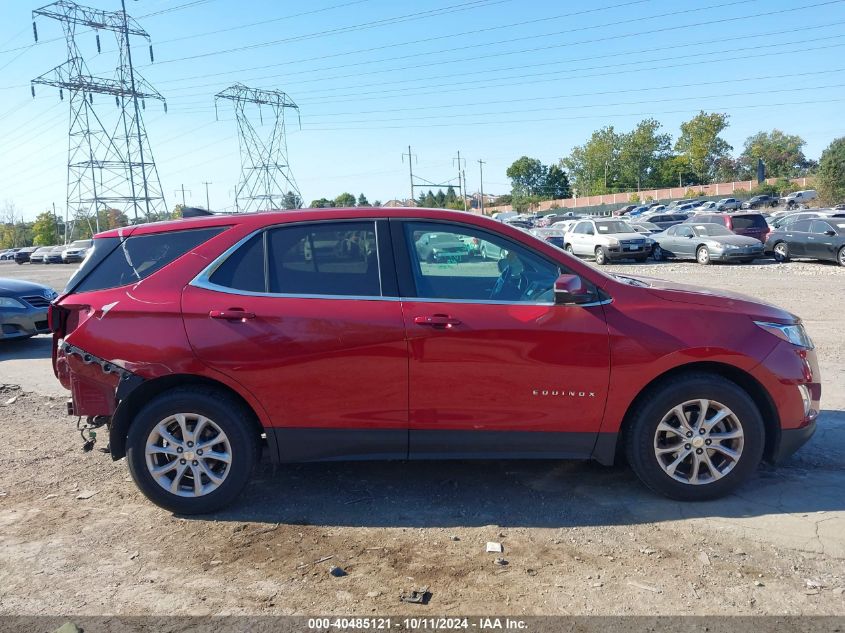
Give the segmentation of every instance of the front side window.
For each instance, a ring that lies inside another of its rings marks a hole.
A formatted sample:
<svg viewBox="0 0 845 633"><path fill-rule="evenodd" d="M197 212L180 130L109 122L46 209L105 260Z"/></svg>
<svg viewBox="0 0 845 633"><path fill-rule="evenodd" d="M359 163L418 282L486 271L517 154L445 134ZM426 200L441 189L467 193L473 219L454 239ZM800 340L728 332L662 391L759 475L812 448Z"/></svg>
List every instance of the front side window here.
<svg viewBox="0 0 845 633"><path fill-rule="evenodd" d="M410 222L405 224L405 237L410 256L417 297L431 299L455 299L475 301L497 301L539 303L552 303L554 283L560 273L560 267L526 248L503 238L469 227L432 223Z"/></svg>
<svg viewBox="0 0 845 633"><path fill-rule="evenodd" d="M807 219L805 220L800 220L793 223L788 227L790 231L799 232L809 232L810 228L811 220Z"/></svg>

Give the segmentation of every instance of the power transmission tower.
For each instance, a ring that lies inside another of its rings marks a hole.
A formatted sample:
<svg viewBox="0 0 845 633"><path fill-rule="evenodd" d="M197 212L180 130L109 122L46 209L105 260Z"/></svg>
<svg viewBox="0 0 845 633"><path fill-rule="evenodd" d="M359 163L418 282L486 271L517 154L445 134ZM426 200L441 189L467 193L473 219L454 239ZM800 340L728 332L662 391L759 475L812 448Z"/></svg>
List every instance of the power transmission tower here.
<svg viewBox="0 0 845 633"><path fill-rule="evenodd" d="M37 43L38 35L35 19L39 16L56 20L62 25L67 47L67 60L50 71L32 80L31 92L34 98L36 84L58 87L61 100L67 91L70 109L67 208L77 221L90 222L92 215L99 231L99 210L116 208L132 215L134 222L166 218L167 209L142 116L147 99L160 100L167 111L165 98L133 70L130 36L144 38L149 46L151 62L153 58L149 34L133 19L126 14L123 0L121 11L110 12L78 5L68 0L60 0L33 11L33 34ZM113 77L93 76L88 68L77 41L79 27L94 30L98 55L101 51L100 31L113 32L117 45L118 57ZM106 102L95 103L94 95L111 95L114 99L117 110L107 111Z"/></svg>
<svg viewBox="0 0 845 633"><path fill-rule="evenodd" d="M256 89L237 83L215 95L215 110L219 98L233 101L237 124L241 161L241 174L235 197L238 210L244 212L271 209L286 209L302 207L302 198L292 173L288 157L285 124L285 110L294 109L299 117L299 108L288 95L281 91ZM263 137L255 127L256 113L259 124L264 125L262 106L268 107L271 118L270 134Z"/></svg>
<svg viewBox="0 0 845 633"><path fill-rule="evenodd" d="M450 179L444 183L438 183L427 180L413 173L411 162L417 160L417 155L412 153L410 144L407 154L403 153L402 156L403 163L405 155L409 157L409 167L410 183L411 201L416 202L415 195L415 190L428 188L443 189L453 187L452 183L454 179ZM458 180L460 189L461 176L459 170Z"/></svg>

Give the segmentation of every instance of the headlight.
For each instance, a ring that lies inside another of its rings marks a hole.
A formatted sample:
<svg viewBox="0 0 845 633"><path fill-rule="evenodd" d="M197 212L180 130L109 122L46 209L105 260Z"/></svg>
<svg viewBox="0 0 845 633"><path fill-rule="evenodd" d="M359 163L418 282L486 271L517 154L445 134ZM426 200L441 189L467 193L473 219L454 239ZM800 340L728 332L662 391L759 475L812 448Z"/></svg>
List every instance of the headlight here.
<svg viewBox="0 0 845 633"><path fill-rule="evenodd" d="M24 304L16 299L9 297L0 297L0 308L8 308L25 309L26 307Z"/></svg>
<svg viewBox="0 0 845 633"><path fill-rule="evenodd" d="M723 243L725 244L719 244L721 247L727 250L739 248L737 245L728 243Z"/></svg>
<svg viewBox="0 0 845 633"><path fill-rule="evenodd" d="M806 332L802 324L784 325L775 323L755 321L755 324L775 336L794 345L808 349L814 349L814 344Z"/></svg>
<svg viewBox="0 0 845 633"><path fill-rule="evenodd" d="M616 238L608 237L606 238L608 246L619 246L619 240Z"/></svg>

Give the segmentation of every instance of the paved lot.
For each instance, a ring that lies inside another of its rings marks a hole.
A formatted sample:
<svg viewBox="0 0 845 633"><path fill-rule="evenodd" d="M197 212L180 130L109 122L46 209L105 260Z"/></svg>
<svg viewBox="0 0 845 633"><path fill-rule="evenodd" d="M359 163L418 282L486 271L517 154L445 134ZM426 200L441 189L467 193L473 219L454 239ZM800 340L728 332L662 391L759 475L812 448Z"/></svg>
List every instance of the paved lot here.
<svg viewBox="0 0 845 633"><path fill-rule="evenodd" d="M787 308L803 317L820 353L824 387L819 434L781 468L763 467L751 483L724 501L680 505L644 491L624 465L608 469L593 464L548 462L323 464L279 467L263 464L241 503L212 519L175 517L152 506L134 489L123 462L114 463L99 452L81 453L81 440L62 410L64 396L49 368L49 338L0 346L0 382L22 386L1 388L0 417L7 425L0 453L0 614L294 613L423 614L666 614L695 613L844 614L845 610L845 360L841 321L845 283L845 268L813 263L712 266L668 263L609 267L610 271L643 274L743 292ZM0 275L28 278L60 288L71 272L68 267L1 264ZM399 603L399 591L426 586L434 594L428 606ZM487 540L503 542L508 566L497 566L483 548ZM349 572L343 579L327 574L332 563Z"/></svg>

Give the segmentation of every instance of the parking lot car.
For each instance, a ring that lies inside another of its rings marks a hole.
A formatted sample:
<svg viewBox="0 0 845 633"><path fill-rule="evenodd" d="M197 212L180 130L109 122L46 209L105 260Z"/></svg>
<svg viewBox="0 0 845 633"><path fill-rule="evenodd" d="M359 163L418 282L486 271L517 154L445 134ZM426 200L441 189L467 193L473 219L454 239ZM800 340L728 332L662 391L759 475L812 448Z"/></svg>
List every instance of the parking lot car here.
<svg viewBox="0 0 845 633"><path fill-rule="evenodd" d="M14 261L14 255L21 249L15 248L10 249L6 249L0 252L0 261Z"/></svg>
<svg viewBox="0 0 845 633"><path fill-rule="evenodd" d="M698 204L688 211L694 214L705 213L712 213L718 211L717 206L717 202L711 201L708 201Z"/></svg>
<svg viewBox="0 0 845 633"><path fill-rule="evenodd" d="M550 227L548 228L539 228L531 229L529 233L559 248L564 249L564 239L565 231L559 228Z"/></svg>
<svg viewBox="0 0 845 633"><path fill-rule="evenodd" d="M612 213L613 216L623 216L628 214L634 209L640 205L633 204L629 204L619 208Z"/></svg>
<svg viewBox="0 0 845 633"><path fill-rule="evenodd" d="M63 263L62 257L62 253L66 247L62 246L55 246L48 250L44 256L43 261L46 264Z"/></svg>
<svg viewBox="0 0 845 633"><path fill-rule="evenodd" d="M663 230L660 226L644 220L639 221L634 221L630 223L631 227L637 232L645 235L649 235L659 233Z"/></svg>
<svg viewBox="0 0 845 633"><path fill-rule="evenodd" d="M786 226L775 230L770 234L765 245L765 252L773 255L777 262L786 262L793 258L803 258L834 261L845 267L845 218L829 217L827 218L802 219Z"/></svg>
<svg viewBox="0 0 845 633"><path fill-rule="evenodd" d="M77 263L82 261L85 257L89 249L92 245L93 241L89 239L87 240L77 240L67 245L63 250L61 254L61 258L64 263Z"/></svg>
<svg viewBox="0 0 845 633"><path fill-rule="evenodd" d="M791 193L782 198L781 201L788 207L792 207L808 203L813 200L817 199L818 195L816 190L804 190Z"/></svg>
<svg viewBox="0 0 845 633"><path fill-rule="evenodd" d="M769 195L757 195L745 201L741 205L741 209L755 209L775 207L779 204L779 200L777 197Z"/></svg>
<svg viewBox="0 0 845 633"><path fill-rule="evenodd" d="M33 264L41 264L45 263L47 255L54 248L53 246L37 247L29 256L29 262Z"/></svg>
<svg viewBox="0 0 845 633"><path fill-rule="evenodd" d="M684 221L689 217L683 213L657 213L657 214L645 216L643 220L653 224L663 230Z"/></svg>
<svg viewBox="0 0 845 633"><path fill-rule="evenodd" d="M20 249L16 252L14 256L14 260L17 264L21 264L29 262L32 254L37 250L37 247L25 247Z"/></svg>
<svg viewBox="0 0 845 633"><path fill-rule="evenodd" d="M134 226L97 235L92 252L51 307L55 374L73 396L68 412L108 426L109 449L115 459L125 456L134 481L154 503L177 513L206 513L234 501L244 487L261 450L280 462L351 459L580 458L611 464L622 449L636 474L652 489L677 499L698 500L723 496L749 478L763 457L776 462L793 452L813 434L821 390L815 350L799 319L784 310L743 297L631 276L610 276L525 233L483 217L432 209L354 209L273 212L199 218ZM507 253L501 261L428 262L417 247L422 235L485 240ZM368 247L354 256L339 245L352 232Z"/></svg>
<svg viewBox="0 0 845 633"><path fill-rule="evenodd" d="M711 223L720 224L738 235L742 235L755 238L764 243L770 230L766 217L758 213L752 213L745 212L737 213L697 214L687 219L684 223L691 223L700 224Z"/></svg>
<svg viewBox="0 0 845 633"><path fill-rule="evenodd" d="M670 258L681 259L694 259L700 264L709 264L715 261L735 261L746 263L763 256L763 244L757 239L736 234L719 224L693 224L674 225L664 232L653 236L655 243L652 255L656 261Z"/></svg>
<svg viewBox="0 0 845 633"><path fill-rule="evenodd" d="M469 248L464 242L457 238L451 233L428 233L418 236L415 242L417 251L420 257L427 262L456 261L467 258L470 254Z"/></svg>
<svg viewBox="0 0 845 633"><path fill-rule="evenodd" d="M716 209L720 211L727 211L731 210L735 211L740 209L741 201L735 198L724 198L719 200L716 204Z"/></svg>
<svg viewBox="0 0 845 633"><path fill-rule="evenodd" d="M48 309L50 302L58 295L53 289L39 284L20 280L0 278L0 341L6 340L28 338L37 334L45 334L51 332L48 323Z"/></svg>
<svg viewBox="0 0 845 633"><path fill-rule="evenodd" d="M640 262L645 261L650 254L653 243L651 239L636 232L628 222L622 219L579 220L565 235L565 250L573 255L580 256L595 257L596 263L600 265L604 265L614 260L623 259L634 259Z"/></svg>

